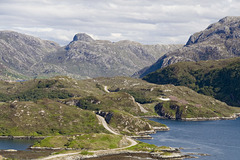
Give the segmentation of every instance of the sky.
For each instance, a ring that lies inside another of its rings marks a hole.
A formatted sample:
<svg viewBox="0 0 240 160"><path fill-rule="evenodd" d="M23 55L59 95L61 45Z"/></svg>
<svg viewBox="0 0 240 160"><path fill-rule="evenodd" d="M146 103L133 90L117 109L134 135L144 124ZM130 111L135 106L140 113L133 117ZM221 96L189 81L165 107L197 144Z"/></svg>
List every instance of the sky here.
<svg viewBox="0 0 240 160"><path fill-rule="evenodd" d="M217 22L218 20L227 16L240 16L240 0L0 0L0 30L11 30L30 35L57 42L61 45L67 45L73 38L76 33L87 33L95 39L108 40L115 42L122 40L127 40L136 41L145 44L184 44L188 41L189 36L206 28L211 24Z"/></svg>

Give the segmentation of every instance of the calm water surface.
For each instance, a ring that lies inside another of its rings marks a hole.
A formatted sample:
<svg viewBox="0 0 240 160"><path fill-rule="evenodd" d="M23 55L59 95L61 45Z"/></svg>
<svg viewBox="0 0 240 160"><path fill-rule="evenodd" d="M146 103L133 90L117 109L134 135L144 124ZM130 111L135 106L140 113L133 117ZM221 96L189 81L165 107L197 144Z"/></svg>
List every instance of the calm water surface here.
<svg viewBox="0 0 240 160"><path fill-rule="evenodd" d="M140 140L142 141L153 144L161 146L182 147L185 149L181 152L200 153L206 153L212 156L202 156L198 159L205 160L240 160L240 117L236 120L228 120L212 121L192 122L176 121L156 119L150 119L164 124L170 127L170 131L166 132L159 132L153 135L152 134L153 140Z"/></svg>
<svg viewBox="0 0 240 160"><path fill-rule="evenodd" d="M34 144L35 141L36 143L36 140L30 140L18 139L10 140L4 139L0 139L0 150L14 149L17 150L27 150L27 149L29 146Z"/></svg>

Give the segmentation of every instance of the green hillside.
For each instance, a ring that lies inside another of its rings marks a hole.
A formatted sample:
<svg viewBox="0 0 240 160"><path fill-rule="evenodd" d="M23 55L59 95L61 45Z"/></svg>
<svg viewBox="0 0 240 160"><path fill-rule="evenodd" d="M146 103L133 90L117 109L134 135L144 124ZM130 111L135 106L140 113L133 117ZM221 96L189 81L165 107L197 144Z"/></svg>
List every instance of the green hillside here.
<svg viewBox="0 0 240 160"><path fill-rule="evenodd" d="M153 129L153 127L157 127L166 126L161 124L152 122L140 117L143 116L159 116L172 119L179 119L203 117L228 117L233 115L233 113L237 112L235 108L229 106L211 97L199 94L186 87L167 85L159 85L148 83L143 80L123 77L104 78L100 78L84 80L77 80L66 77L57 77L48 79L38 79L22 82L10 82L0 81L0 135L12 135L16 136L25 135L33 136L60 135L71 135L89 133L108 133L98 122L95 112L103 116L109 125L117 132L126 135L136 135L140 132Z"/></svg>
<svg viewBox="0 0 240 160"><path fill-rule="evenodd" d="M38 79L22 82L10 82L0 81L0 98L1 102L0 107L0 135L12 135L16 136L25 135L33 136L36 135L40 136L53 135L67 135L83 133L94 133L107 132L99 123L93 111L97 111L101 110L113 114L111 118L110 124L119 132L130 135L134 135L138 132L152 129L152 127L147 120L136 117L140 112L137 105L133 101L128 93L106 93L101 85L91 80L76 80L66 77L57 77L49 79ZM139 128L136 124L141 124Z"/></svg>
<svg viewBox="0 0 240 160"><path fill-rule="evenodd" d="M89 150L97 150L112 149L117 148L124 147L129 145L128 141L124 139L125 138L121 135L105 134L101 134L92 133L88 134L84 134L75 136L60 136L48 137L43 140L39 142L34 144L34 147L49 147L68 148L82 149Z"/></svg>
<svg viewBox="0 0 240 160"><path fill-rule="evenodd" d="M238 112L235 108L231 107L226 104L211 97L200 94L186 87L181 86L167 85L159 85L148 83L142 80L122 77L115 77L113 78L102 78L94 79L94 81L100 84L108 86L108 90L112 92L122 92L127 93L134 97L137 102L149 112L145 112L147 113L140 112L139 115L152 115L157 114L166 118L175 119L195 118L202 117L208 118L211 117L230 117L234 112Z"/></svg>
<svg viewBox="0 0 240 160"><path fill-rule="evenodd" d="M52 100L46 99L38 100L35 102L30 101L26 102L17 102L17 101L6 103L0 103L0 135L10 136L8 135L17 136L38 136L61 135L69 135L81 133L93 133L106 132L103 126L99 125L98 121L94 113L86 110L83 110L74 106L70 106L59 103Z"/></svg>
<svg viewBox="0 0 240 160"><path fill-rule="evenodd" d="M187 62L181 62L156 71L156 72L151 73L143 78L145 80L152 83L161 84L173 84L179 86L186 86L200 93L210 96L227 103L229 105L236 106L240 106L240 58L235 58L231 59L214 61Z"/></svg>

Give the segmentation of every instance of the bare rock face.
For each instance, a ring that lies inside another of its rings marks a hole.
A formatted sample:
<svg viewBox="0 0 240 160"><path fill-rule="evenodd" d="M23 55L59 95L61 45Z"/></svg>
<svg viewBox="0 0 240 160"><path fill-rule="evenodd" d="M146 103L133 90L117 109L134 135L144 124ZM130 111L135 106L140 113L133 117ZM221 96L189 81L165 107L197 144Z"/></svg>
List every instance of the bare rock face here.
<svg viewBox="0 0 240 160"><path fill-rule="evenodd" d="M181 48L168 53L160 58L158 61L151 66L142 70L134 75L136 76L142 77L158 69L168 66L168 65L182 61L191 61L212 60L225 59L240 56L240 17L226 17L213 24L212 24L203 31L193 34L189 39L185 46Z"/></svg>

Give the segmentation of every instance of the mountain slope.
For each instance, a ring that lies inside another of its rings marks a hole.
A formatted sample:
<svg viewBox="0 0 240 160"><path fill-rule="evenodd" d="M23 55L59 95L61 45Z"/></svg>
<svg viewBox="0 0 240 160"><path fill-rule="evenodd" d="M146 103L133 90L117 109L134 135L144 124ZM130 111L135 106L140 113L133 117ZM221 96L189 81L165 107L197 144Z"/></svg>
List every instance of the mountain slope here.
<svg viewBox="0 0 240 160"><path fill-rule="evenodd" d="M59 45L55 43L50 41L42 40L38 38L11 31L0 31L0 55L1 57L0 62L8 68L16 71L22 74L29 75L33 76L37 71L32 70L33 66L37 63L42 60L44 56L50 53L55 51L60 47Z"/></svg>
<svg viewBox="0 0 240 160"><path fill-rule="evenodd" d="M189 87L198 92L203 94L215 97L217 99L227 103L227 104L235 106L240 106L240 98L239 100L240 94L240 58L234 58L230 59L213 61L187 62L180 62L158 70L154 72L149 74L142 79L152 83L163 84L171 84Z"/></svg>
<svg viewBox="0 0 240 160"><path fill-rule="evenodd" d="M72 42L70 42L67 46L61 47L54 42L44 40L34 37L11 31L0 31L0 57L1 55L0 63L7 71L2 72L1 79L27 79L37 77L49 77L59 75L65 75L77 78L87 78L91 77L124 75L127 76L131 75L141 68L153 63L162 55L169 51L174 50L182 46L183 45L145 45L135 42L127 41L113 42L101 40L94 40L89 35L82 33L75 35Z"/></svg>
<svg viewBox="0 0 240 160"><path fill-rule="evenodd" d="M14 70L7 67L7 66L0 62L0 80L10 81L13 80L17 80L28 79L28 76L26 76Z"/></svg>
<svg viewBox="0 0 240 160"><path fill-rule="evenodd" d="M137 73L135 73L135 77L136 76L142 77L152 72L157 70L157 69L165 67L171 64L183 61L191 61L210 60L214 60L231 58L240 56L240 26L239 28L240 22L240 17L226 17L213 24L212 24L203 31L193 34L189 39L185 46L181 48L174 51L168 53L163 56L155 63L149 67L141 70Z"/></svg>
<svg viewBox="0 0 240 160"><path fill-rule="evenodd" d="M125 40L126 41L113 42L101 40L96 40L92 39L89 35L83 33L79 33L74 36L73 41L68 44L65 48L62 48L57 52L48 56L43 60L46 62L61 67L68 73L74 74L78 75L82 77L98 77L102 76L106 77L119 76L130 76L135 72L143 67L147 66L155 61L164 54L169 51L174 50L182 46L183 45L143 45L139 43Z"/></svg>
<svg viewBox="0 0 240 160"><path fill-rule="evenodd" d="M101 127L98 123L97 118L93 111L103 110L98 114L110 113L111 124L116 131L129 135L134 135L138 132L146 130L153 130L152 125L150 125L148 121L134 116L140 113L138 106L134 103L129 94L123 93L110 93L106 95L105 91L101 89L100 85L93 81L86 80L80 81L65 77L58 77L54 78L37 80L39 79L21 82L10 82L0 81L1 86L0 97L1 101L0 106L0 135L47 135L68 134L91 133L108 132ZM23 129L28 126L28 129Z"/></svg>
<svg viewBox="0 0 240 160"><path fill-rule="evenodd" d="M93 80L96 82L104 86L108 86L108 90L112 93L127 93L134 97L135 101L138 102L138 108L140 104L144 108L149 112L145 113L141 110L138 112L134 111L139 115L153 115L154 112L163 117L171 119L180 119L184 120L190 118L197 118L201 117L205 118L218 117L231 117L232 113L237 111L233 107L229 107L226 103L221 102L211 97L199 94L192 90L186 87L181 86L167 85L158 85L145 82L141 80L123 77L114 77L112 78L98 78Z"/></svg>
<svg viewBox="0 0 240 160"><path fill-rule="evenodd" d="M106 132L103 126L99 125L98 121L94 113L88 111L82 110L79 108L72 106L65 105L48 99L44 99L33 102L29 101L25 101L20 102L16 101L7 103L0 103L0 114L1 118L0 125L0 135L9 136L7 135L17 136L21 135L28 136L33 136L60 135L68 135L80 133L91 133Z"/></svg>

